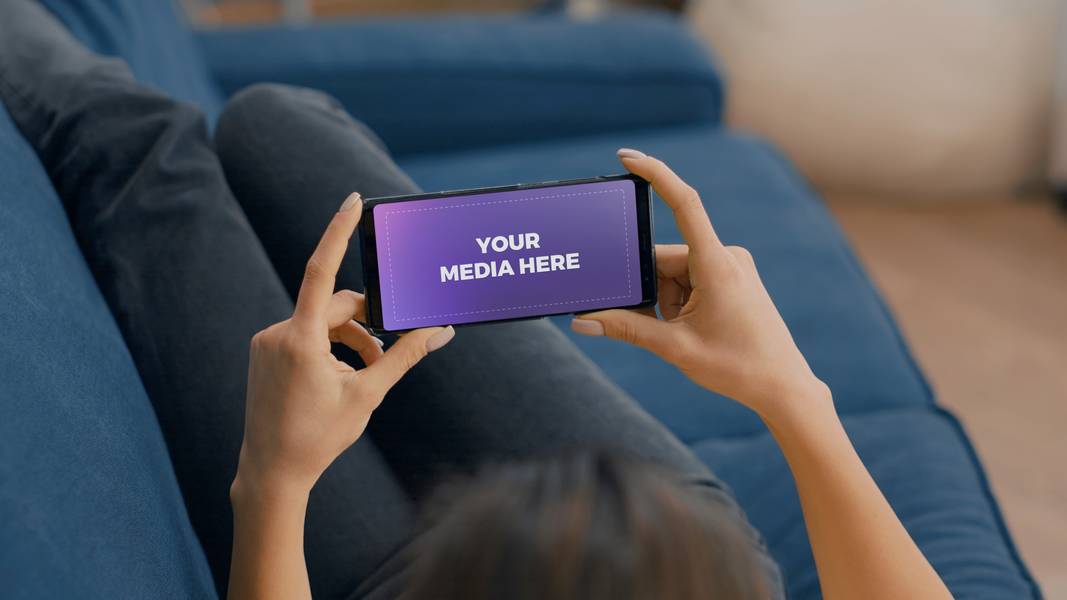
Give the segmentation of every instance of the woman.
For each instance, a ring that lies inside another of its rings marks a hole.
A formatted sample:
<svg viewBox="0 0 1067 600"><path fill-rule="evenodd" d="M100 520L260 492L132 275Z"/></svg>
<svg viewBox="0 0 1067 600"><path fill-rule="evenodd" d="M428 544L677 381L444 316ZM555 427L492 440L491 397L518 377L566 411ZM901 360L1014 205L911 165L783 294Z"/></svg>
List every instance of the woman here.
<svg viewBox="0 0 1067 600"><path fill-rule="evenodd" d="M552 327L541 322L411 332L385 349L358 324L363 308L358 261L341 262L362 208L353 195L335 212L335 199L356 188L369 196L416 191L373 136L320 93L274 86L251 89L229 102L212 141L197 110L138 85L120 63L90 54L33 1L0 2L0 98L52 177L89 265L113 311L155 408L190 515L219 587L237 598L364 597L457 598L536 597L781 597L778 571L729 493L683 445L609 381ZM637 343L675 364L696 382L745 403L765 419L794 469L826 597L948 597L945 588L909 538L857 458L834 412L829 391L812 375L765 292L747 253L720 244L697 196L657 159L621 150L622 165L650 181L672 208L689 245L659 247L661 314L608 311L584 315L574 321L576 331ZM432 500L436 481L476 470L485 462L535 461L494 471ZM559 452L582 448L604 448L627 459ZM416 510L436 506L426 528L416 529Z"/></svg>
<svg viewBox="0 0 1067 600"><path fill-rule="evenodd" d="M856 455L835 412L829 390L811 371L761 283L750 253L719 242L698 195L663 163L632 149L618 152L625 168L649 181L672 210L688 246L657 246L661 320L651 311L608 310L578 316L571 327L581 334L609 337L644 348L673 364L700 386L738 400L757 413L775 436L794 473L826 598L947 598L948 591L914 544ZM354 194L342 204L310 260L292 318L257 334L252 342L245 437L232 494L237 519L230 593L232 598L311 597L302 551L303 514L311 487L335 458L359 438L389 389L430 352L441 350L456 334L451 327L414 330L385 352L357 322L363 318L363 296L354 292L334 292L334 278L361 213L361 198ZM615 535L641 552L640 536L615 520L593 525L590 513L566 531L580 538L569 546L582 568L555 563L561 555L531 553L526 570L508 564L516 559L492 555L494 550L523 553L523 542L534 544L542 533L528 527L519 513L506 542L478 529L482 517L492 517L507 494L531 494L531 504L545 503L539 496L575 497L579 492L564 488L532 494L530 485L494 491L491 476L449 507L467 527L457 527L445 516L443 529L412 558L419 577L406 598L586 597L758 598L770 595L750 560L734 557L735 569L666 567L683 579L675 590L641 587L656 576L631 577L645 565L613 560L613 548L598 548L598 536ZM669 532L683 534L688 525L709 535L673 552L668 546L646 560L713 556L719 543L743 553L749 551L730 528L701 528L700 507L689 500L682 485L666 478L616 487L632 495L646 490L661 500L645 500L661 509L678 501L673 518L651 519L647 525L675 526ZM487 559L511 567L512 573L569 573L563 579L507 577L480 567ZM331 354L331 338L359 352L367 367L356 370ZM567 525L568 506L549 502L544 516ZM530 476L537 483L551 477L552 468ZM614 588L610 582L633 579L632 587ZM486 541L496 541L489 550L470 551ZM514 473L497 474L502 486Z"/></svg>

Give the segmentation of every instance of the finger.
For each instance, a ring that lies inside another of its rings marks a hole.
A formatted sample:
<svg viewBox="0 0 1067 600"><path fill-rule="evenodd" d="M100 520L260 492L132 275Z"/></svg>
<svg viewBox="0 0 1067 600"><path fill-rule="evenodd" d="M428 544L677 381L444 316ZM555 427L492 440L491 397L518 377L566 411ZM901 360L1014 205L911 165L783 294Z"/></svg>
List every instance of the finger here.
<svg viewBox="0 0 1067 600"><path fill-rule="evenodd" d="M664 279L680 279L687 280L689 276L689 246L682 244L674 244L670 245L656 245L655 249L656 255L656 268L658 277Z"/></svg>
<svg viewBox="0 0 1067 600"><path fill-rule="evenodd" d="M672 210L682 236L691 247L698 252L703 253L721 245L702 203L699 194L679 177L662 161L634 150L622 149L618 154L623 165L633 173L648 181L659 195Z"/></svg>
<svg viewBox="0 0 1067 600"><path fill-rule="evenodd" d="M643 315L658 319L659 317L656 312L656 308L653 306L644 307L633 309L629 309L633 312Z"/></svg>
<svg viewBox="0 0 1067 600"><path fill-rule="evenodd" d="M365 299L363 294L349 290L341 290L333 294L327 308L326 319L328 327L332 329L353 320L365 322Z"/></svg>
<svg viewBox="0 0 1067 600"><path fill-rule="evenodd" d="M328 305L333 294L336 274L347 249L348 243L360 219L362 208L362 201L358 193L353 193L344 202L327 227L316 249L307 264L298 297L294 314L294 321L303 322L319 322L325 319Z"/></svg>
<svg viewBox="0 0 1067 600"><path fill-rule="evenodd" d="M362 371L360 385L367 385L383 394L393 387L405 374L429 353L439 349L448 343L455 335L454 328L450 327L439 327L414 330L401 337L372 365Z"/></svg>
<svg viewBox="0 0 1067 600"><path fill-rule="evenodd" d="M664 321L635 312L623 309L614 309L585 314L572 320L572 329L578 333L595 336L600 335L623 341L650 351L665 359L673 354L673 347L676 343L675 327Z"/></svg>
<svg viewBox="0 0 1067 600"><path fill-rule="evenodd" d="M689 248L685 245L656 245L656 265L659 289L659 310L665 320L671 320L677 317L686 300L686 295L692 286L689 273Z"/></svg>
<svg viewBox="0 0 1067 600"><path fill-rule="evenodd" d="M660 280L659 287L659 310L665 320L672 320L677 317L685 303L685 289L678 282L673 279Z"/></svg>
<svg viewBox="0 0 1067 600"><path fill-rule="evenodd" d="M374 364L383 354L383 341L375 337L361 325L355 321L351 320L331 330L331 339L341 343L358 353L366 366Z"/></svg>

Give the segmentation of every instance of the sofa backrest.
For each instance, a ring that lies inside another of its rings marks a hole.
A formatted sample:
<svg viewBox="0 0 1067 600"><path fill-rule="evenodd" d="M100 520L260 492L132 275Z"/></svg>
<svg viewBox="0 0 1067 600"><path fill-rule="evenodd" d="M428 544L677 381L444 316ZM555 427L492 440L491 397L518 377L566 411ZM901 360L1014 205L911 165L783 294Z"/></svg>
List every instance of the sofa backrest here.
<svg viewBox="0 0 1067 600"><path fill-rule="evenodd" d="M75 36L90 48L102 54L119 57L127 62L138 80L168 93L176 98L194 103L203 108L212 121L221 109L222 95L211 79L201 58L200 50L179 7L171 0L41 0L70 30Z"/></svg>
<svg viewBox="0 0 1067 600"><path fill-rule="evenodd" d="M77 246L60 201L42 167L0 103L0 417L0 595L9 598L210 598L216 596L206 560L189 522L158 423L120 333Z"/></svg>

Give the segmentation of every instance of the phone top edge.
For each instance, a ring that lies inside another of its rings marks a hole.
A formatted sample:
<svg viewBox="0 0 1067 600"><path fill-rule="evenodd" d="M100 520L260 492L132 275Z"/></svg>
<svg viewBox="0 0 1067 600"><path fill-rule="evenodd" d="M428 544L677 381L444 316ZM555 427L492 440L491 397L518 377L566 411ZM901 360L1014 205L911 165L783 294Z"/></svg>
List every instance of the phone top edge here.
<svg viewBox="0 0 1067 600"><path fill-rule="evenodd" d="M398 202L483 194L530 189L555 187L614 181L629 180L649 184L646 180L632 173L621 173L623 174L608 175L577 179L565 180L555 180L532 183L526 183L476 188L447 190L370 198L364 200L364 209L369 209L379 204Z"/></svg>

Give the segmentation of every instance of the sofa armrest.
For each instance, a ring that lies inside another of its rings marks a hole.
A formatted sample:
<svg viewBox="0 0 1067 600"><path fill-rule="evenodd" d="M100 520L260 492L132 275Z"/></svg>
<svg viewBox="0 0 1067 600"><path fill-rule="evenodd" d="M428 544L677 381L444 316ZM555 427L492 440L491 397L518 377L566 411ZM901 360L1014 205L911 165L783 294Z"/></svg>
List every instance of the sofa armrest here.
<svg viewBox="0 0 1067 600"><path fill-rule="evenodd" d="M527 17L459 17L370 21L209 31L198 33L211 73L227 95L255 82L273 82L317 88L336 96L353 115L376 130L396 154L423 153L619 130L719 121L724 87L707 51L675 18L645 14L579 23L561 16Z"/></svg>

